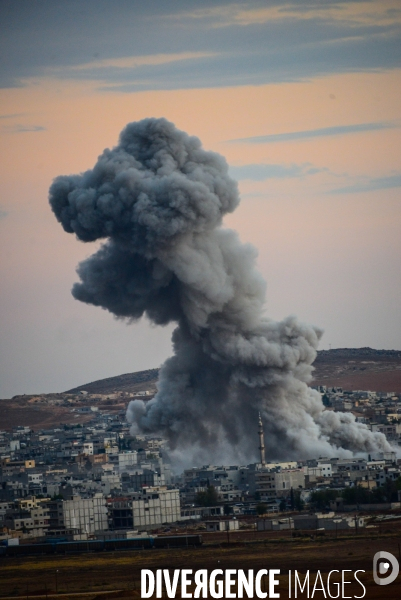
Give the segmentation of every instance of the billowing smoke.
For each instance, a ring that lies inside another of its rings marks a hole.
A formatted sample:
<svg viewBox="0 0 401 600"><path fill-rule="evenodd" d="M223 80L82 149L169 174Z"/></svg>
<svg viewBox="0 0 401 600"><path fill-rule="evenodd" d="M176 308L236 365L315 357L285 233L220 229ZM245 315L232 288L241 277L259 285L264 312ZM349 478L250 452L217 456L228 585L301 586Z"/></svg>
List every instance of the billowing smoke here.
<svg viewBox="0 0 401 600"><path fill-rule="evenodd" d="M101 249L78 266L81 282L74 285L72 292L75 298L107 309L117 317L135 321L145 315L155 324L178 323L173 335L174 355L162 365L156 397L146 404L139 400L130 403L127 413L135 431L161 434L169 439L170 449L192 453L197 450L204 459L221 462L223 453L242 460L256 458L258 411L262 413L265 429L266 456L270 458L343 454L391 449L383 435L371 432L351 415L325 411L319 394L308 387L321 331L301 323L293 316L276 323L265 316L265 282L255 267L256 250L251 246L241 244L236 232L222 227L222 217L237 207L239 200L237 185L229 176L226 161L218 154L203 150L199 139L187 135L165 119L147 119L126 125L117 146L102 153L93 169L79 175L57 177L50 188L51 207L64 229L86 242L107 238Z"/></svg>

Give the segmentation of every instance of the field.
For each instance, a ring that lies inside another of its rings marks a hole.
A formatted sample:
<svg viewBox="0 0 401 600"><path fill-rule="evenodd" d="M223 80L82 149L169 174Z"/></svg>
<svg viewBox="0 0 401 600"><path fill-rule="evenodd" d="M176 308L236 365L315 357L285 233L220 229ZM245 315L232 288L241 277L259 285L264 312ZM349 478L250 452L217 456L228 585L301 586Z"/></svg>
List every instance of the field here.
<svg viewBox="0 0 401 600"><path fill-rule="evenodd" d="M83 597L92 600L140 597L140 575L141 569L201 569L255 569L280 569L280 598L288 599L288 571L303 573L310 570L311 594L317 571L321 572L323 582L327 582L327 573L332 570L365 570L358 575L366 590L365 598L393 600L401 598L401 576L391 585L385 587L374 584L372 574L372 562L374 554L381 550L385 550L400 558L401 524L389 524L382 530L365 530L358 535L338 537L314 536L292 537L288 531L279 532L282 537L268 535L261 539L254 532L231 534L229 540L226 533L205 536L205 543L201 548L191 549L150 550L88 554L80 556L9 558L0 558L0 598L11 597L31 598L60 596L66 600ZM353 584L346 584L345 597L362 597L363 589L355 580ZM317 599L325 597L323 591L316 591L313 597ZM297 591L299 599L309 597ZM262 584L262 589L267 589L267 578ZM354 574L347 572L347 576L350 581ZM330 592L336 597L333 587ZM333 576L334 584L338 575ZM163 597L167 597L164 590Z"/></svg>
<svg viewBox="0 0 401 600"><path fill-rule="evenodd" d="M59 406L39 405L30 405L28 400L19 398L10 400L0 400L0 417L1 429L6 430L10 430L14 427L19 426L28 426L35 430L58 427L63 424L69 424L84 423L90 421L94 415L88 415L73 413L70 409Z"/></svg>
<svg viewBox="0 0 401 600"><path fill-rule="evenodd" d="M321 385L341 387L345 390L367 390L397 393L401 392L401 352L397 351L373 350L369 348L359 349L335 349L327 351L320 351L314 363L315 370L312 385Z"/></svg>

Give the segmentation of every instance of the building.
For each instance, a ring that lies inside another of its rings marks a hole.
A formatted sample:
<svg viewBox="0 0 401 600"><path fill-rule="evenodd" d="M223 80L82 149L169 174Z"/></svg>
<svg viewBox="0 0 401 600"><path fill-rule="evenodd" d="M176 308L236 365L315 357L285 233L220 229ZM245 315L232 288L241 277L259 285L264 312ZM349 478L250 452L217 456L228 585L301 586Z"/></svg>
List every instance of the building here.
<svg viewBox="0 0 401 600"><path fill-rule="evenodd" d="M250 489L251 493L259 495L261 500L267 501L275 499L283 496L287 496L291 489L300 489L305 487L305 474L303 469L299 468L279 469L275 470L266 468L258 470L255 470L250 484Z"/></svg>
<svg viewBox="0 0 401 600"><path fill-rule="evenodd" d="M206 531L211 532L230 531L239 530L239 521L235 520L216 520L212 521L205 521L206 527Z"/></svg>
<svg viewBox="0 0 401 600"><path fill-rule="evenodd" d="M105 498L102 493L97 493L91 498L82 498L76 495L72 499L64 500L53 500L47 503L49 514L49 523L51 529L65 529L77 531L79 533L94 533L95 531L108 529L108 521L107 508Z"/></svg>
<svg viewBox="0 0 401 600"><path fill-rule="evenodd" d="M144 489L140 492L134 493L128 498L122 498L112 499L109 503L109 509L112 523L114 529L133 529L144 530L152 528L157 528L163 524L176 522L181 519L181 513L179 493L179 489L168 489L165 487L149 487Z"/></svg>

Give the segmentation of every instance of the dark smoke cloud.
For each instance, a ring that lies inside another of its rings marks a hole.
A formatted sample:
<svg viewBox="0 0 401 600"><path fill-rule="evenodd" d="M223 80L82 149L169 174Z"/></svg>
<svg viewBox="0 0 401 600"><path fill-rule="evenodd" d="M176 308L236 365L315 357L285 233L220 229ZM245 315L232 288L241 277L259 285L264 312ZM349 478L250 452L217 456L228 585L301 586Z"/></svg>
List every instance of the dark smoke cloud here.
<svg viewBox="0 0 401 600"><path fill-rule="evenodd" d="M219 155L203 150L198 139L178 130L166 119L148 119L128 125L122 132L117 147L103 152L94 168L80 175L56 178L50 189L50 205L63 228L85 242L107 238L99 251L78 266L80 282L74 285L72 292L75 298L107 309L117 317L135 321L145 315L156 324L178 323L173 335L174 354L161 368L157 396L147 404L140 401L130 402L127 415L135 431L164 434L172 449L200 452L204 459L221 458L218 452L245 460L256 456L258 411L262 413L265 425L266 449L268 458L344 454L390 449L383 435L371 432L351 415L325 411L319 394L308 387L321 331L290 317L278 323L264 316L265 282L255 267L256 251L252 246L241 244L236 233L222 227L222 217L237 207L239 200L237 185L229 176L226 161Z"/></svg>

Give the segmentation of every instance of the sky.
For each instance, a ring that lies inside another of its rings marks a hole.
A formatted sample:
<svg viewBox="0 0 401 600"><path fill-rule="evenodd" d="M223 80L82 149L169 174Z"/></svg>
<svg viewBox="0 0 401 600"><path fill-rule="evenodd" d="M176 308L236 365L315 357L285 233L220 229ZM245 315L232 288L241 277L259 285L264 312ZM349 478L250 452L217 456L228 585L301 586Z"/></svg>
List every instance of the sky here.
<svg viewBox="0 0 401 600"><path fill-rule="evenodd" d="M398 0L249 0L242 2L223 0L0 0L0 311L0 399L20 394L60 392L97 379L159 366L170 355L172 327L158 328L143 320L135 324L116 320L109 313L74 300L70 292L79 262L93 253L98 244L80 242L62 230L48 206L48 189L55 177L91 169L104 148L116 146L121 129L128 123L147 117L166 117L179 128L199 137L205 148L225 155L232 177L238 180L242 204L223 224L238 231L242 241L258 247L258 267L267 281L266 316L279 320L292 314L325 330L320 348L355 347L401 349L401 196L401 6Z"/></svg>

